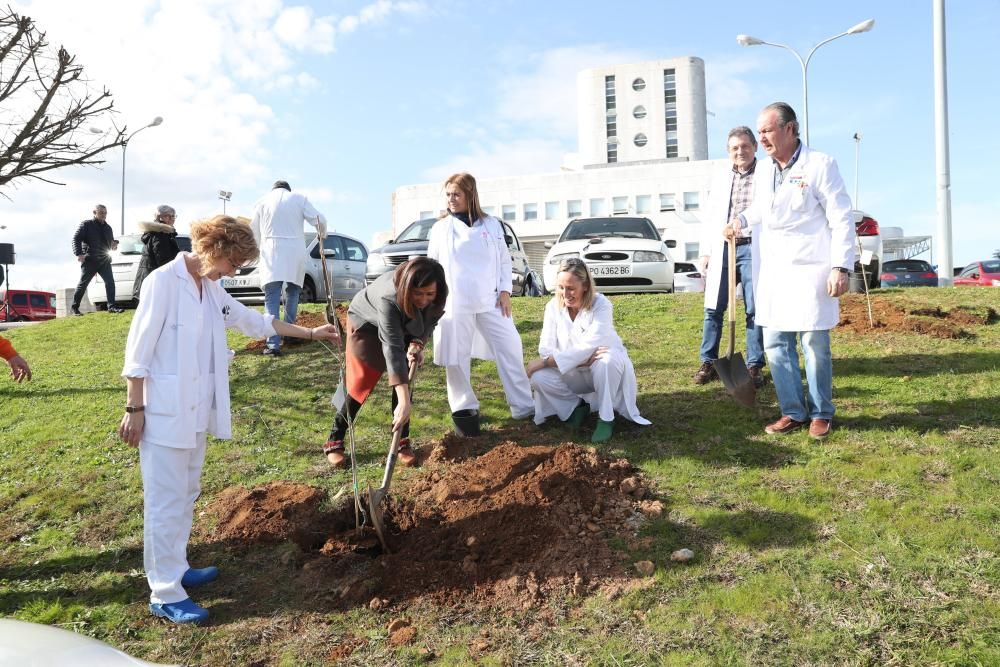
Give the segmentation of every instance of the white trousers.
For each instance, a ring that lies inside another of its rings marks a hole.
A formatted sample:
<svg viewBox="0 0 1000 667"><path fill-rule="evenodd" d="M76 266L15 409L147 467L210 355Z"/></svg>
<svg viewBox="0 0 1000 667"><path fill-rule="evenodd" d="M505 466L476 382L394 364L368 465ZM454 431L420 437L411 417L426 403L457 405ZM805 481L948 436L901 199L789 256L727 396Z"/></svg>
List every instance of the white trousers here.
<svg viewBox="0 0 1000 667"><path fill-rule="evenodd" d="M589 367L579 367L565 374L554 368L544 368L531 375L531 385L534 390L535 422L540 425L547 417L555 415L565 422L582 399L589 403L592 410L596 409L601 420L613 421L616 408L623 398L623 382L626 358L625 353L613 349Z"/></svg>
<svg viewBox="0 0 1000 667"><path fill-rule="evenodd" d="M454 315L454 346L462 362L457 365L446 365L447 390L450 409L454 412L465 409L479 409L479 403L471 384L471 362L474 333L477 329L491 350L511 413L516 418L523 418L531 414L533 406L530 384L524 368L522 341L511 318L504 317L498 308L487 312Z"/></svg>
<svg viewBox="0 0 1000 667"><path fill-rule="evenodd" d="M172 603L181 601L189 597L180 583L189 566L187 559L187 547L192 527L194 504L200 493L200 478L206 451L206 432L196 433L196 446L192 449L182 449L149 444L144 441L140 443L140 463L144 492L144 566L151 591L151 603Z"/></svg>

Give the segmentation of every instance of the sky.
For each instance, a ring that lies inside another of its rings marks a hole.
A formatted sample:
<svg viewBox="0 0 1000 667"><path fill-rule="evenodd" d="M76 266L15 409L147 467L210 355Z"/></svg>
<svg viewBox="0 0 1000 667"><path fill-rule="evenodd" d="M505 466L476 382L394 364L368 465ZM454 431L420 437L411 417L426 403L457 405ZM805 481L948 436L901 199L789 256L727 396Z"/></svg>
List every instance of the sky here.
<svg viewBox="0 0 1000 667"><path fill-rule="evenodd" d="M279 177L306 194L334 228L371 244L375 235L391 230L392 192L403 185L438 181L457 170L485 177L557 171L576 146L575 76L578 70L601 65L686 56L702 57L706 69L710 158L723 158L728 129L745 124L755 127L760 107L780 99L802 112L801 67L791 52L768 46L742 47L734 39L741 33L793 47L804 56L816 44L864 20L876 19L872 32L844 37L819 48L808 65L810 145L836 158L851 196L858 173L858 205L886 226L902 227L906 235L937 233L937 176L935 156L932 0L900 0L779 3L554 0L39 0L11 4L16 11L32 17L54 46L63 45L78 58L93 86L109 88L115 98L115 122L133 131L162 115L164 122L135 136L128 145L124 217L129 230L164 202L176 207L181 232L193 221L223 212L218 190L233 192L226 212L250 217L254 203ZM1000 102L998 40L1000 33L1000 0L952 0L946 8L953 263L958 267L1000 250L1000 189L988 163L1000 150L1000 133L994 127ZM26 180L8 184L0 198L0 243L14 243L18 262L10 268L13 288L51 289L74 286L80 273L70 245L72 233L98 202L106 204L117 236L121 218L122 150L111 149L102 167L69 168L49 173L64 186Z"/></svg>

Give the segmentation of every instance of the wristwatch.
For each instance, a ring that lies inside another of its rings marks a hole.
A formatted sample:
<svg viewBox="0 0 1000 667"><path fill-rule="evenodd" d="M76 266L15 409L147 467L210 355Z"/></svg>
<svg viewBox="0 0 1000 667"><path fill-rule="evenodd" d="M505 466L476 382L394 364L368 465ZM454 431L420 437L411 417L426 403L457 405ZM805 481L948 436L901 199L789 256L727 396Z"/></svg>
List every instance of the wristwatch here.
<svg viewBox="0 0 1000 667"><path fill-rule="evenodd" d="M842 267L833 267L833 270L839 271L839 272L844 274L848 274L850 273L849 269Z"/></svg>
<svg viewBox="0 0 1000 667"><path fill-rule="evenodd" d="M143 412L145 406L130 406L126 405L125 408L126 413L136 413Z"/></svg>

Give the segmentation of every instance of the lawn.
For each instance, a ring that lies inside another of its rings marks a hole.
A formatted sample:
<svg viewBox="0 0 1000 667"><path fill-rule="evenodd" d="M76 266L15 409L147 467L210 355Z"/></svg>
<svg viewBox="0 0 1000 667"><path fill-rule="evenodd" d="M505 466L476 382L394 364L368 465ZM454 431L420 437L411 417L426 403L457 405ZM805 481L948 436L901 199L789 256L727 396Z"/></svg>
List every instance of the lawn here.
<svg viewBox="0 0 1000 667"><path fill-rule="evenodd" d="M756 411L738 407L717 384L694 386L703 313L701 295L630 295L613 297L617 325L639 373L639 408L654 425L642 430L622 423L602 453L628 459L644 473L667 510L642 528L641 546L624 554L628 561L651 559L657 568L644 584L614 596L555 597L515 615L425 603L399 608L337 610L300 582L301 558L291 543L245 547L212 540L212 518L202 510L225 488L281 480L304 482L334 494L349 488L349 473L331 471L320 453L332 415L329 404L338 368L332 355L317 343L298 347L276 360L245 350L248 339L231 334L234 439L210 443L191 549L193 564L217 563L224 576L194 597L214 614L205 628L171 626L149 616L142 562L142 498L137 454L113 435L124 405L124 382L119 376L131 313L64 319L5 333L32 366L34 381L22 385L0 380L0 615L73 629L154 662L227 665L399 664L960 665L1000 665L1000 324L987 313L1000 307L997 289L923 289L877 291L880 302L913 311L916 324L953 312L971 313L954 339L910 331L834 331L835 432L820 445L803 434L767 436L762 425L778 416L772 387L760 392ZM413 433L425 447L450 430L443 369L427 365L416 381ZM362 478L377 481L388 439L389 394L380 386L357 423ZM493 364L478 363L473 374L491 436L527 432L509 418ZM529 358L537 343L545 299L515 299L515 314ZM398 647L388 641L387 623L402 616L417 630L414 641ZM528 445L590 440L557 426L539 430ZM670 553L684 546L696 552L691 563L672 563ZM404 482L427 472L417 469L398 472Z"/></svg>

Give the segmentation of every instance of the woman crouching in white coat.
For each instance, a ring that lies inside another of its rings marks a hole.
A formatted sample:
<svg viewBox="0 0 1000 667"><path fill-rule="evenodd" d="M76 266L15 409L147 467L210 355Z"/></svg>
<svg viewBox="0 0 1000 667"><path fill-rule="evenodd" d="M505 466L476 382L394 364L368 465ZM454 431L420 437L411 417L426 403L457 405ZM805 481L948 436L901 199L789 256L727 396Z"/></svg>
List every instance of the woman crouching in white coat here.
<svg viewBox="0 0 1000 667"><path fill-rule="evenodd" d="M561 262L556 277L556 297L546 305L539 345L539 358L528 363L527 370L534 391L535 423L541 425L548 416L555 415L579 429L592 410L598 411L599 419L591 440L596 444L608 441L612 437L615 412L640 425L652 423L641 416L636 405L637 383L634 369L626 349L614 328L611 302L603 295L594 291L593 282L586 264L580 259L573 258Z"/></svg>
<svg viewBox="0 0 1000 667"><path fill-rule="evenodd" d="M337 329L329 324L312 329L289 324L243 306L222 289L218 281L259 255L250 226L225 215L191 225L193 254L181 253L172 261L150 273L141 285L141 297L128 334L123 375L127 380L126 412L117 431L123 440L139 450L144 496L144 566L151 591L151 613L177 623L197 623L206 620L209 612L192 601L184 589L208 583L218 576L216 567L190 568L187 558L187 545L192 526L194 503L200 493L200 478L205 455L207 433L223 440L231 437L229 362L225 328L235 328L250 336L263 337L274 334L309 339L337 341Z"/></svg>

